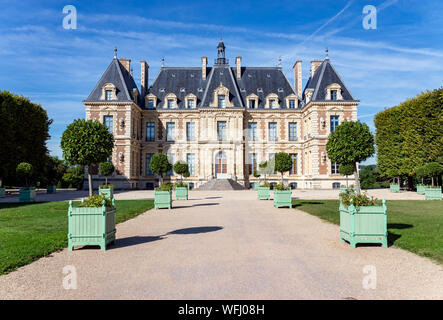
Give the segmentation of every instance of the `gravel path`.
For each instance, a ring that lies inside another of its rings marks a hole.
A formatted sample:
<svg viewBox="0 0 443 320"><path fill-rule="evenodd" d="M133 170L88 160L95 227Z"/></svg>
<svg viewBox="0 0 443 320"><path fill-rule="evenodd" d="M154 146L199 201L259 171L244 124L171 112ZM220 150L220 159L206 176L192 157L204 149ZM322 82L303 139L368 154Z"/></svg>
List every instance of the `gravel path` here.
<svg viewBox="0 0 443 320"><path fill-rule="evenodd" d="M443 299L443 268L426 259L400 249L368 246L351 249L348 244L339 242L338 227L295 209L274 209L271 201L255 200L255 193L248 191L216 193L217 192L191 192L190 201L174 201L174 210L152 210L117 226L117 244L105 252L89 247L69 252L65 249L33 263L7 275L0 276L0 299L279 299ZM68 265L75 266L77 274L77 290L67 290L63 289L63 268ZM377 279L376 289L364 289L362 283L366 275L362 269L368 265L375 267ZM144 197L143 190L138 193L119 193L117 198Z"/></svg>

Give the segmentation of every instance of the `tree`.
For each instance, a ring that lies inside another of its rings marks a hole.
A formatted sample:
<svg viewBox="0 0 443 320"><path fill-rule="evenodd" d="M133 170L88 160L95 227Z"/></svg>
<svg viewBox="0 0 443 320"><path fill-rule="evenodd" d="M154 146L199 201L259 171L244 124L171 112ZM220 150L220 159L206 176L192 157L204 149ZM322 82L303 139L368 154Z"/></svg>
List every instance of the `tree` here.
<svg viewBox="0 0 443 320"><path fill-rule="evenodd" d="M92 176L91 167L107 160L112 153L114 145L114 138L106 126L97 121L77 119L67 127L62 136L61 142L61 146L65 160L72 165L77 165L88 166L89 196L92 196Z"/></svg>
<svg viewBox="0 0 443 320"><path fill-rule="evenodd" d="M172 169L172 166L168 159L167 155L166 155L162 153L157 153L152 156L150 163L150 168L152 172L159 175L160 176L159 181L161 186L163 183L163 174L164 174Z"/></svg>
<svg viewBox="0 0 443 320"><path fill-rule="evenodd" d="M33 171L33 166L30 164L26 162L22 162L16 166L16 173L19 178L25 181L25 187L29 187L29 179L31 178Z"/></svg>
<svg viewBox="0 0 443 320"><path fill-rule="evenodd" d="M25 161L33 165L35 172L41 172L43 168L46 155L48 151L46 141L49 137L49 127L53 121L48 118L46 111L38 104L33 103L27 98L13 94L7 91L0 91L0 164L1 168L0 173L0 186L3 179L14 181L16 174L16 168L18 164Z"/></svg>
<svg viewBox="0 0 443 320"><path fill-rule="evenodd" d="M365 160L370 157L375 153L374 144L374 138L367 125L359 121L353 122L346 121L336 127L336 129L329 136L326 148L328 156L332 162L351 164L354 166L355 185L355 189L358 194L361 194L357 163Z"/></svg>
<svg viewBox="0 0 443 320"><path fill-rule="evenodd" d="M426 164L423 166L423 169L425 176L431 178L432 182L432 186L434 186L434 178L437 178L437 182L438 184L438 179L442 176L443 172L443 168L439 163L435 162L431 162Z"/></svg>
<svg viewBox="0 0 443 320"><path fill-rule="evenodd" d="M54 185L58 183L66 172L67 168L63 160L61 160L56 157L47 155L46 158L46 162L44 167L42 171L40 179L48 186L49 185Z"/></svg>
<svg viewBox="0 0 443 320"><path fill-rule="evenodd" d="M339 172L340 174L345 176L346 178L346 185L348 188L348 176L353 174L354 170L354 168L353 164L340 164L339 168Z"/></svg>
<svg viewBox="0 0 443 320"><path fill-rule="evenodd" d="M115 168L112 162L106 161L108 162L104 162L100 163L99 167L99 171L101 175L105 176L105 184L108 185L108 176L112 175L114 173L115 169Z"/></svg>
<svg viewBox="0 0 443 320"><path fill-rule="evenodd" d="M68 168L66 173L63 175L62 179L65 184L69 187L74 186L78 189L82 189L82 185L84 178L84 166L76 166L74 167Z"/></svg>
<svg viewBox="0 0 443 320"><path fill-rule="evenodd" d="M187 163L182 161L177 161L174 165L174 172L180 175L181 176L181 180L183 180L183 176L187 174L185 173L189 173L189 168Z"/></svg>
<svg viewBox="0 0 443 320"><path fill-rule="evenodd" d="M275 170L281 173L281 182L283 186L283 178L284 172L290 171L292 168L292 161L291 157L288 153L282 152L278 152L280 153L275 154Z"/></svg>
<svg viewBox="0 0 443 320"><path fill-rule="evenodd" d="M264 183L266 183L266 179L267 175L272 174L274 171L274 159L272 159L268 161L265 161L259 164L259 173L264 175Z"/></svg>

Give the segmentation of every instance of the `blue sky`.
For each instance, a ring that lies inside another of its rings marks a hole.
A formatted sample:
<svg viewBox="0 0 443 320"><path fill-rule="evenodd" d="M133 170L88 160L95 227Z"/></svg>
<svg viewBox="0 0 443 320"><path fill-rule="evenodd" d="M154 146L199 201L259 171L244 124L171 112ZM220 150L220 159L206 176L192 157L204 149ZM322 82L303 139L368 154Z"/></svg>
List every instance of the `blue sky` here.
<svg viewBox="0 0 443 320"><path fill-rule="evenodd" d="M8 90L25 96L42 105L54 121L50 129L51 139L47 142L51 153L61 157L59 144L62 131L74 118L84 118L84 107L81 101L86 98L112 59L114 46L118 46L118 56L132 59L134 75L138 84L140 77L139 60L146 60L150 66L149 82L153 81L159 70L164 55L166 66L199 66L201 56L206 55L211 63L216 55L216 46L222 33L231 63L238 54L243 57L243 64L249 66L275 66L281 56L283 68L289 80L293 83L292 66L296 60L303 60L303 85L307 82L310 60L323 59L328 46L330 59L355 97L361 101L357 116L374 130L373 115L385 108L393 106L425 90L441 87L443 82L443 1L382 0L368 1L350 0L322 1L153 1L19 1L0 0L0 90ZM362 27L363 7L369 4L377 7L377 30L367 30ZM77 30L66 30L62 28L63 7L70 4L77 8Z"/></svg>

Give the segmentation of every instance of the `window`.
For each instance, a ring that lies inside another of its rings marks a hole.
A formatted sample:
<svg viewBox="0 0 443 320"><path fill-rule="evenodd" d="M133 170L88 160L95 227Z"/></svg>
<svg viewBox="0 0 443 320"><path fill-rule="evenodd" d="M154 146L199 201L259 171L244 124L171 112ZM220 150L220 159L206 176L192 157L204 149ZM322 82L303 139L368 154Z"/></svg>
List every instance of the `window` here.
<svg viewBox="0 0 443 320"><path fill-rule="evenodd" d="M331 163L331 174L339 174L338 167L339 169L339 164L335 163Z"/></svg>
<svg viewBox="0 0 443 320"><path fill-rule="evenodd" d="M290 175L296 175L297 173L297 154L290 154L292 163L292 169L291 167Z"/></svg>
<svg viewBox="0 0 443 320"><path fill-rule="evenodd" d="M249 122L248 125L248 135L249 141L257 141L257 123L255 122Z"/></svg>
<svg viewBox="0 0 443 320"><path fill-rule="evenodd" d="M226 139L226 129L227 125L226 121L218 121L217 124L217 133L218 141L225 141Z"/></svg>
<svg viewBox="0 0 443 320"><path fill-rule="evenodd" d="M276 99L271 99L270 98L269 103L270 108L276 108L277 106Z"/></svg>
<svg viewBox="0 0 443 320"><path fill-rule="evenodd" d="M337 100L338 93L337 90L331 90L331 100Z"/></svg>
<svg viewBox="0 0 443 320"><path fill-rule="evenodd" d="M151 109L155 107L155 100L153 99L148 99L148 105L147 107Z"/></svg>
<svg viewBox="0 0 443 320"><path fill-rule="evenodd" d="M174 155L172 154L167 154L168 159L169 161L172 165L171 171L170 169L166 174L167 176L171 176L174 175L173 167L174 163Z"/></svg>
<svg viewBox="0 0 443 320"><path fill-rule="evenodd" d="M250 109L254 109L255 107L256 100L254 100L250 99L249 102L249 107Z"/></svg>
<svg viewBox="0 0 443 320"><path fill-rule="evenodd" d="M167 102L167 108L170 109L174 108L174 103L175 103L174 99L168 99Z"/></svg>
<svg viewBox="0 0 443 320"><path fill-rule="evenodd" d="M195 176L195 154L191 153L188 153L186 156L186 161L188 165L190 176Z"/></svg>
<svg viewBox="0 0 443 320"><path fill-rule="evenodd" d="M113 116L104 116L103 118L103 122L104 124L112 134L113 132Z"/></svg>
<svg viewBox="0 0 443 320"><path fill-rule="evenodd" d="M257 154L255 153L250 153L249 156L249 160L248 165L249 175L253 175L254 171L257 170Z"/></svg>
<svg viewBox="0 0 443 320"><path fill-rule="evenodd" d="M175 123L173 122L169 122L167 123L166 124L166 141L174 141L175 139Z"/></svg>
<svg viewBox="0 0 443 320"><path fill-rule="evenodd" d="M295 109L295 100L291 99L290 101L289 99L289 108L291 109Z"/></svg>
<svg viewBox="0 0 443 320"><path fill-rule="evenodd" d="M269 123L268 124L268 137L269 141L277 141L277 123L275 122L271 122Z"/></svg>
<svg viewBox="0 0 443 320"><path fill-rule="evenodd" d="M153 155L154 154L148 153L146 155L146 161L145 159L146 165L145 172L145 176L152 176L153 174L150 168L150 162Z"/></svg>
<svg viewBox="0 0 443 320"><path fill-rule="evenodd" d="M187 122L186 125L186 137L187 141L195 141L195 123L193 122Z"/></svg>
<svg viewBox="0 0 443 320"><path fill-rule="evenodd" d="M106 90L105 93L105 99L108 100L112 100L112 90Z"/></svg>
<svg viewBox="0 0 443 320"><path fill-rule="evenodd" d="M335 189L340 189L341 184L339 182L335 182L332 184L332 188Z"/></svg>
<svg viewBox="0 0 443 320"><path fill-rule="evenodd" d="M336 127L339 125L339 116L335 115L334 116L330 116L330 132L334 132Z"/></svg>
<svg viewBox="0 0 443 320"><path fill-rule="evenodd" d="M226 106L226 96L224 95L218 95L218 107L221 108L225 108Z"/></svg>
<svg viewBox="0 0 443 320"><path fill-rule="evenodd" d="M191 108L189 109L195 108L195 100L193 99L188 99L187 101L188 103L187 108Z"/></svg>
<svg viewBox="0 0 443 320"><path fill-rule="evenodd" d="M288 129L289 137L289 141L297 141L297 123L293 122L290 122L289 125L289 131Z"/></svg>
<svg viewBox="0 0 443 320"><path fill-rule="evenodd" d="M146 125L146 141L155 141L155 123L153 122L147 122Z"/></svg>

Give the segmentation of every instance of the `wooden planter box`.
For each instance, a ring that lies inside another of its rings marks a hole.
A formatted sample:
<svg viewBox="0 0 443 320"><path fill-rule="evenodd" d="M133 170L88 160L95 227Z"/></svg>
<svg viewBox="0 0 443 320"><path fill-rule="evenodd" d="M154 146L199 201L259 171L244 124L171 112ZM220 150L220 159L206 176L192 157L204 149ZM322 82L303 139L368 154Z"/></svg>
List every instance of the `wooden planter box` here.
<svg viewBox="0 0 443 320"><path fill-rule="evenodd" d="M426 186L424 185L417 185L417 193L422 195L426 193L425 192Z"/></svg>
<svg viewBox="0 0 443 320"><path fill-rule="evenodd" d="M85 245L96 245L100 246L101 250L106 250L107 243L115 243L115 239L116 229L115 225L116 217L116 211L114 199L112 200L113 206L112 208L106 207L104 201L102 207L72 207L72 201L69 202L68 217L68 250L72 251L74 246Z"/></svg>
<svg viewBox="0 0 443 320"><path fill-rule="evenodd" d="M352 203L347 209L340 200L340 205L339 209L340 213L340 239L342 242L347 241L350 243L351 248L355 248L357 243L380 243L385 248L387 248L387 211L385 199L384 199L381 206L367 206L355 207Z"/></svg>
<svg viewBox="0 0 443 320"><path fill-rule="evenodd" d="M187 200L188 200L188 188L186 187L175 187L175 192L176 200L182 199Z"/></svg>
<svg viewBox="0 0 443 320"><path fill-rule="evenodd" d="M109 199L113 199L114 198L113 195L113 188L100 188L99 186L99 195L103 195L107 198Z"/></svg>
<svg viewBox="0 0 443 320"><path fill-rule="evenodd" d="M270 187L263 187L259 186L257 189L257 191L258 199L261 200L263 199L270 200Z"/></svg>
<svg viewBox="0 0 443 320"><path fill-rule="evenodd" d="M274 207L276 208L283 207L287 207L292 208L292 190L274 190Z"/></svg>
<svg viewBox="0 0 443 320"><path fill-rule="evenodd" d="M51 194L56 193L56 186L54 185L49 185L51 186L47 186L47 194Z"/></svg>
<svg viewBox="0 0 443 320"><path fill-rule="evenodd" d="M0 198L6 197L5 196L5 188L0 188Z"/></svg>
<svg viewBox="0 0 443 320"><path fill-rule="evenodd" d="M36 196L36 190L34 189L30 189L28 190L19 190L19 202L35 202Z"/></svg>
<svg viewBox="0 0 443 320"><path fill-rule="evenodd" d="M260 188L260 183L255 182L254 184L253 182L253 188L254 190L258 190L259 186Z"/></svg>
<svg viewBox="0 0 443 320"><path fill-rule="evenodd" d="M426 188L425 191L425 200L442 200L442 191L441 187L437 188Z"/></svg>
<svg viewBox="0 0 443 320"><path fill-rule="evenodd" d="M400 185L398 184L390 184L390 191L396 193L400 192Z"/></svg>
<svg viewBox="0 0 443 320"><path fill-rule="evenodd" d="M172 207L172 202L171 191L162 191L154 190L154 205L155 209L162 208L166 208L171 209Z"/></svg>

